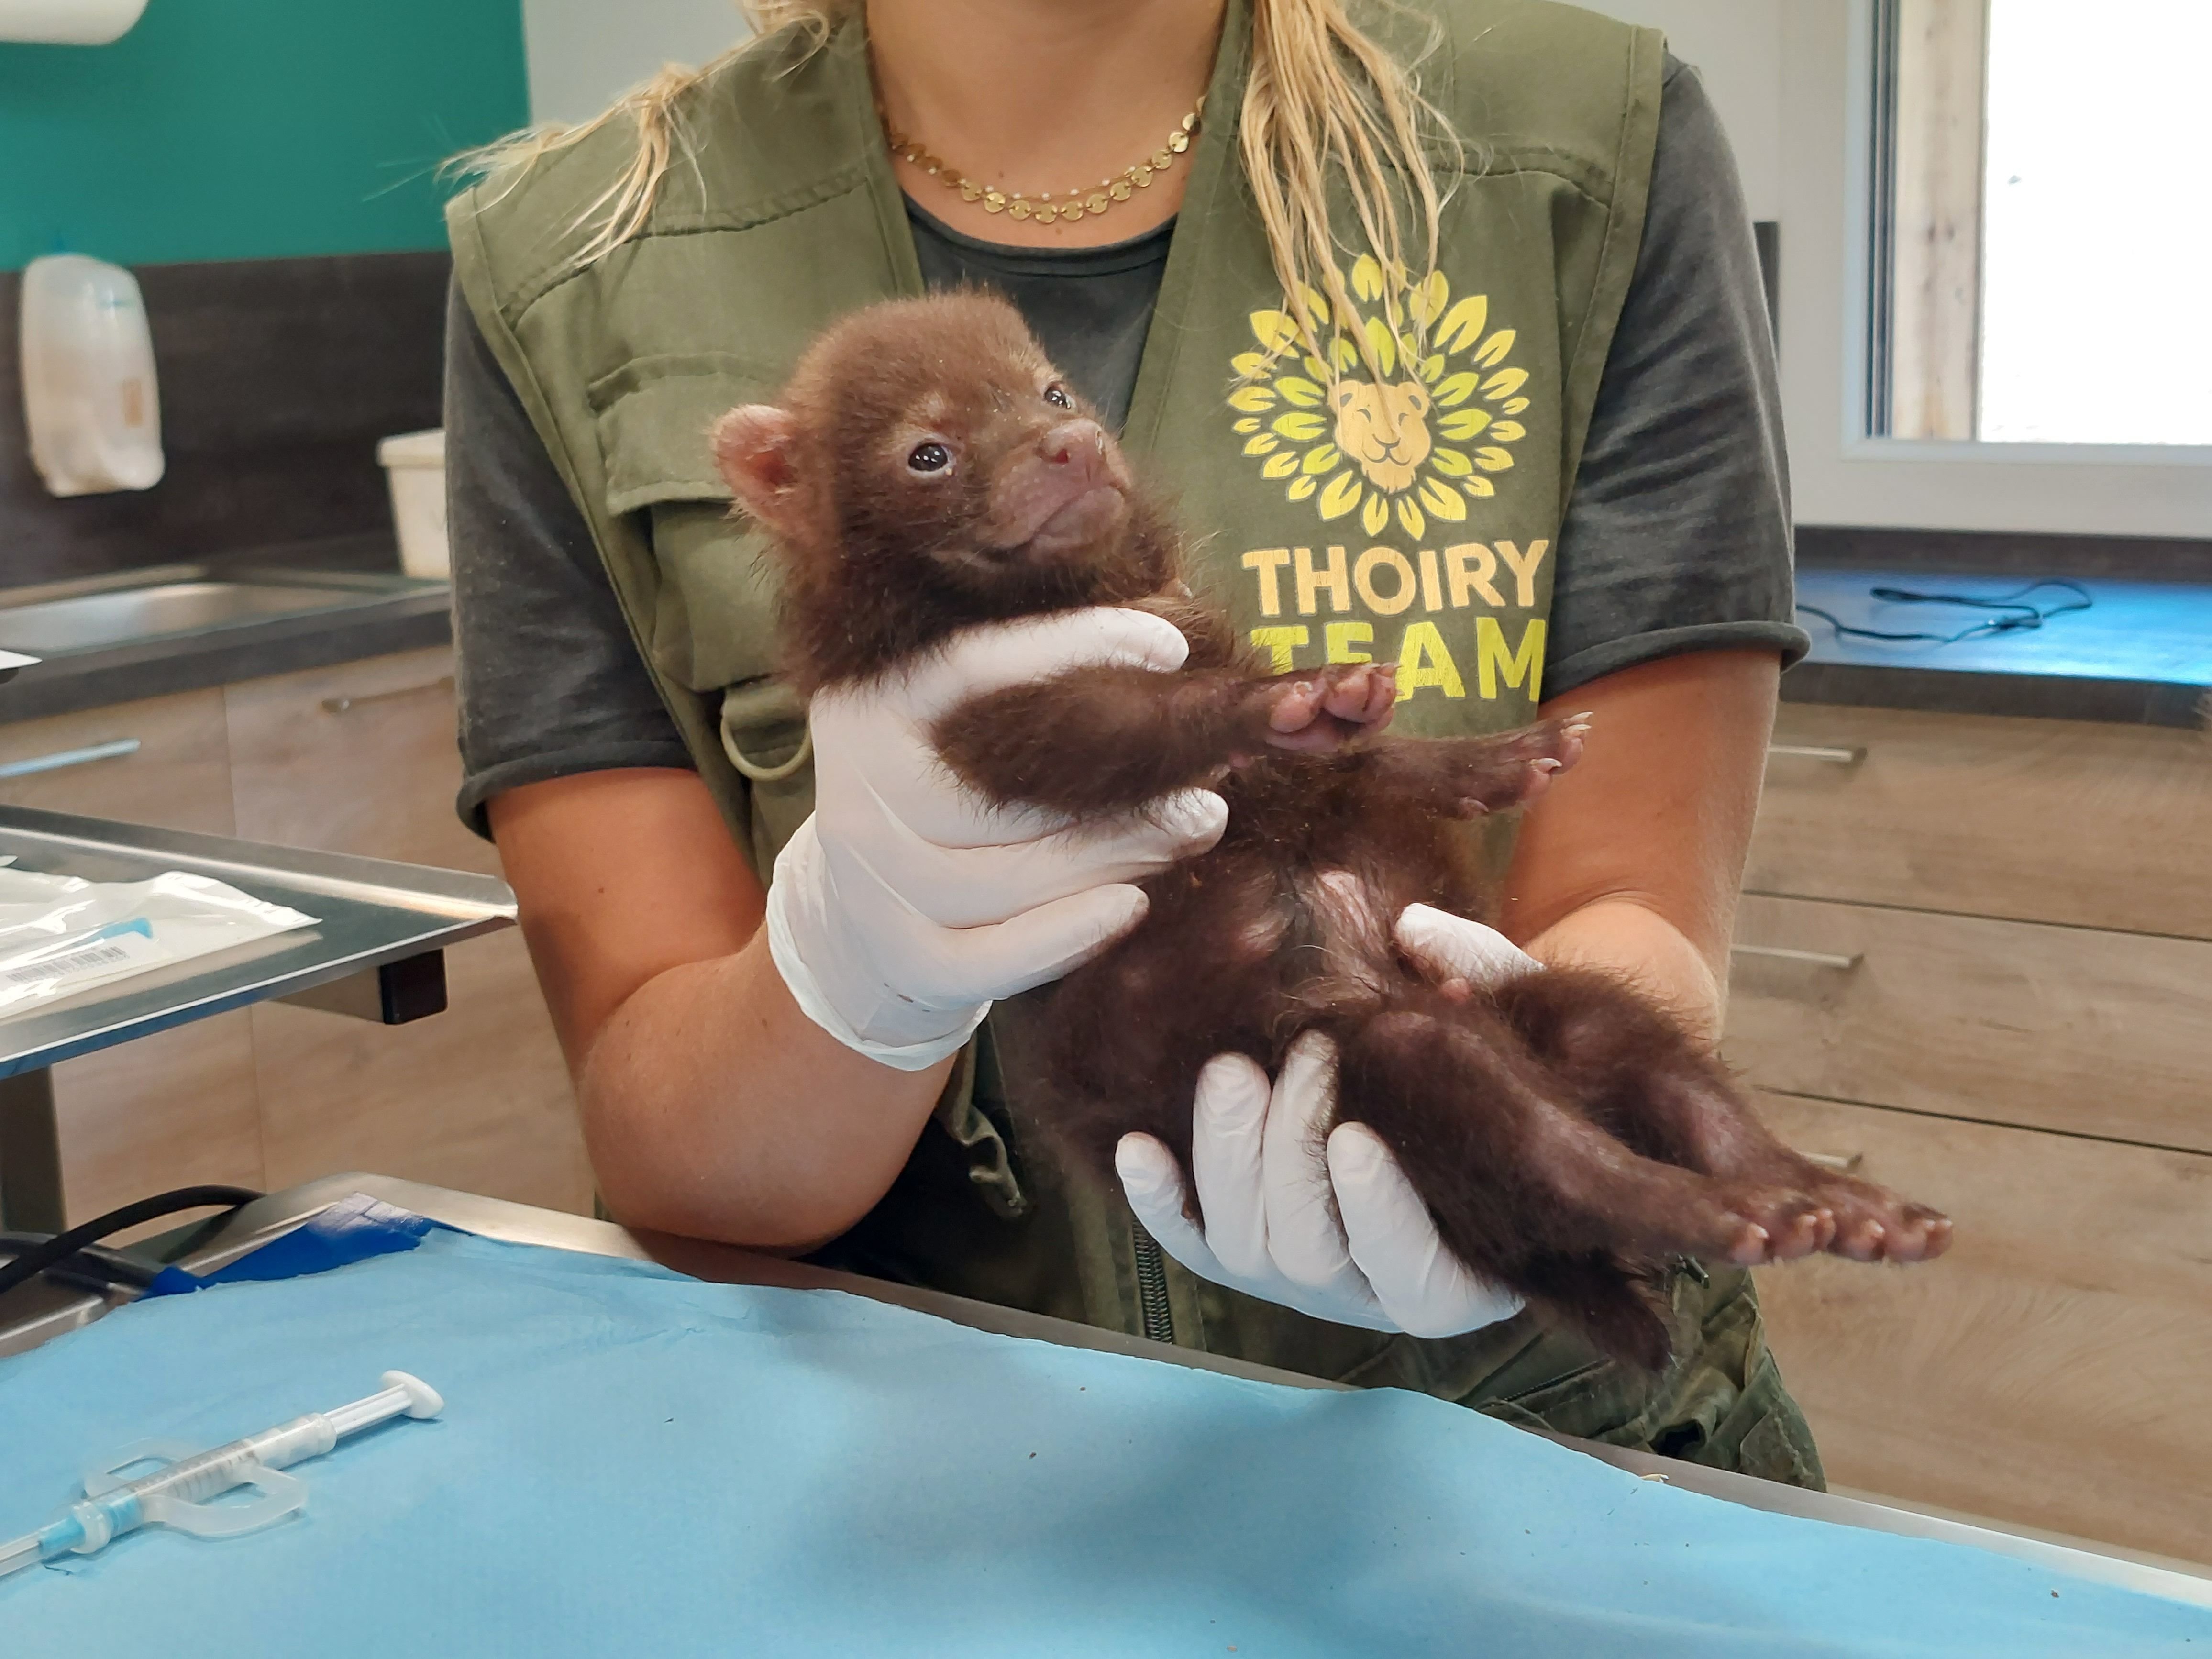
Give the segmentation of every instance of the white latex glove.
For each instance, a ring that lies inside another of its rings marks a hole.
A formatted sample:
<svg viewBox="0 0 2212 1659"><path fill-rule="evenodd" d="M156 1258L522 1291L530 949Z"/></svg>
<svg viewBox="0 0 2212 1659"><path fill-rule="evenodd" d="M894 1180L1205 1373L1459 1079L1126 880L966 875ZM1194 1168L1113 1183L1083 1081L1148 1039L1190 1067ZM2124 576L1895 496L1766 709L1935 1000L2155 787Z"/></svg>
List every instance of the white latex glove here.
<svg viewBox="0 0 2212 1659"><path fill-rule="evenodd" d="M1397 943L1408 953L1445 981L1461 980L1477 988L1490 988L1527 973L1541 970L1543 964L1518 948L1498 930L1424 904L1413 904L1400 912L1394 931Z"/></svg>
<svg viewBox="0 0 2212 1659"><path fill-rule="evenodd" d="M1206 1225L1202 1232L1186 1217L1183 1177L1169 1147L1148 1134L1127 1135L1117 1147L1116 1164L1132 1210L1164 1250L1200 1277L1333 1322L1428 1337L1456 1335L1512 1316L1522 1305L1519 1297L1479 1279L1445 1249L1423 1203L1381 1139L1363 1124L1340 1124L1322 1144L1319 1131L1333 1107L1335 1055L1327 1038L1310 1032L1296 1042L1273 1089L1261 1068L1243 1054L1218 1055L1201 1073L1194 1105L1193 1176Z"/></svg>
<svg viewBox="0 0 2212 1659"><path fill-rule="evenodd" d="M770 955L803 1012L849 1048L901 1070L921 1070L960 1048L994 1000L1061 976L1141 920L1147 900L1133 883L1213 845L1227 822L1222 797L1196 788L1160 799L1136 815L1073 830L1048 813L994 808L958 782L940 763L927 735L937 718L969 697L1092 663L1178 669L1188 644L1170 623L1145 612L1103 608L967 630L910 672L866 687L821 693L809 708L816 771L816 811L778 857L766 907Z"/></svg>

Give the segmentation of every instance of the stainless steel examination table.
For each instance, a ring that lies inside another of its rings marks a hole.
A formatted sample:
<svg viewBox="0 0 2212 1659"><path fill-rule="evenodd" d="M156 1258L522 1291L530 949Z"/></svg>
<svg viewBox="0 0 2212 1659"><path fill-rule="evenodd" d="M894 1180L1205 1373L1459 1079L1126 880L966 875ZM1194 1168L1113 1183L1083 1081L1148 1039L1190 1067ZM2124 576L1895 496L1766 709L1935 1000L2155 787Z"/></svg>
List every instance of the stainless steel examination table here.
<svg viewBox="0 0 2212 1659"><path fill-rule="evenodd" d="M515 924L515 899L504 883L489 876L10 806L0 806L0 853L29 870L100 882L141 882L173 870L207 877L316 917L315 923L245 946L139 974L0 1019L0 1228L58 1233L64 1226L60 1143L51 1069L57 1063L257 1002L278 999L389 1026L440 1012L447 1006L443 948Z"/></svg>
<svg viewBox="0 0 2212 1659"><path fill-rule="evenodd" d="M636 1233L611 1224L375 1176L353 1174L333 1176L267 1196L233 1213L178 1263L204 1275L358 1193L487 1239L653 1263L715 1283L834 1290L927 1313L982 1331L1131 1356L1304 1389L1335 1389L1340 1385L926 1291L908 1288L696 1241ZM1876 1531L1966 1544L2104 1584L2212 1608L2212 1577L1859 1500L1797 1489L1644 1454L1569 1439L1563 1443L1624 1470L1739 1505ZM23 1352L99 1318L125 1300L38 1283L12 1293L0 1319L0 1357Z"/></svg>

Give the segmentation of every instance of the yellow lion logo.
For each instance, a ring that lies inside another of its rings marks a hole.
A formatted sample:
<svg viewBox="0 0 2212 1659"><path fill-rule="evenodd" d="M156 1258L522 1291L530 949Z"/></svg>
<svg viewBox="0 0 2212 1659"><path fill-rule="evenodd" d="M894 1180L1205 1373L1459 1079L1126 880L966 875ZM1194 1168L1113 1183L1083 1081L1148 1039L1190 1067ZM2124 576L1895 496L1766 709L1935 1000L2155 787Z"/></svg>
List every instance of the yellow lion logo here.
<svg viewBox="0 0 2212 1659"><path fill-rule="evenodd" d="M1363 256L1352 267L1347 286L1353 297L1375 310L1335 317L1326 296L1309 288L1300 300L1303 320L1285 311L1255 311L1249 320L1261 349L1239 354L1231 362L1239 381L1227 397L1246 455L1261 459L1263 477L1284 481L1290 501L1314 500L1324 521L1358 513L1369 535L1380 534L1394 516L1408 536L1420 539L1431 518L1455 522L1468 518L1468 503L1495 495L1492 476L1515 465L1510 445L1525 436L1527 370L1509 364L1516 331L1488 328L1488 297L1476 294L1452 301L1448 278L1436 271L1419 282L1389 281L1373 256ZM1326 338L1327 361L1305 348Z"/></svg>
<svg viewBox="0 0 2212 1659"><path fill-rule="evenodd" d="M1389 386L1343 380L1329 392L1328 405L1336 411L1334 441L1340 451L1357 463L1368 478L1383 490L1403 491L1413 484L1419 465L1431 453L1432 442L1425 421L1432 403L1426 388L1412 380Z"/></svg>

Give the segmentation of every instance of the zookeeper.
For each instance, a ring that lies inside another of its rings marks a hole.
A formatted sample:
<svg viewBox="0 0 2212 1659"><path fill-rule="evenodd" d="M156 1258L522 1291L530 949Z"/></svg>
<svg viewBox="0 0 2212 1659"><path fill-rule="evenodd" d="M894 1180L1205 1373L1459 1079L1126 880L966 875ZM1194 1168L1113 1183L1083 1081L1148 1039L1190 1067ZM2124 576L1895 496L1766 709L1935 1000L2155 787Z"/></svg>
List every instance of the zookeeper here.
<svg viewBox="0 0 2212 1659"><path fill-rule="evenodd" d="M628 1224L739 1243L1332 1378L1422 1389L1513 1421L1815 1485L1818 1455L1769 1353L1747 1274L1681 1266L1668 1285L1678 1359L1656 1378L1615 1365L1473 1279L1447 1255L1388 1154L1330 1158L1301 1128L1327 1108L1328 1063L1216 1061L1200 1086L1193 1172L1152 1141L1125 1142L1117 1191L1055 1167L1022 1136L1024 1079L995 1039L1028 989L1066 970L1132 903L1127 884L1218 836L1218 796L1073 842L952 799L911 763L921 711L890 690L822 731L774 678L774 599L756 536L732 515L705 435L721 411L768 397L820 326L867 301L966 283L1001 290L1178 508L1204 584L1281 667L1370 659L1399 663L1400 730L1475 732L1583 708L1598 716L1589 752L1517 826L1470 849L1503 869L1503 933L1457 923L1427 945L1446 957L1613 966L1717 1033L1731 921L1782 665L1806 647L1792 622L1790 515L1768 313L1733 158L1704 90L1653 33L1539 0L758 0L754 40L697 73L670 71L587 126L509 140L448 210L456 264L447 410L466 817L496 841L574 1082L603 1202ZM970 635L950 672L964 687L1052 672L1113 635L1113 612L1036 634ZM950 859L982 874L989 914L934 911L929 872ZM1180 1218L1194 1178L1209 1233Z"/></svg>

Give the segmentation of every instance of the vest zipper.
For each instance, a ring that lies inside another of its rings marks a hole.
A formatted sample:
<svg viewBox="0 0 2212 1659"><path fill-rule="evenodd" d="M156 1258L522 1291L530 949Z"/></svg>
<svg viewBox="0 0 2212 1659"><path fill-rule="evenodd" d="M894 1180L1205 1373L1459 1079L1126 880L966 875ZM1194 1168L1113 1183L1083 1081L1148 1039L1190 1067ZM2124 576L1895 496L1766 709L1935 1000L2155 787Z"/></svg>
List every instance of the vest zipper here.
<svg viewBox="0 0 2212 1659"><path fill-rule="evenodd" d="M1176 1339L1163 1251L1141 1224L1132 1221L1132 1237L1142 1333L1147 1340L1170 1345Z"/></svg>

